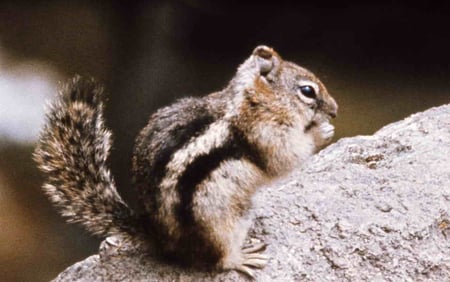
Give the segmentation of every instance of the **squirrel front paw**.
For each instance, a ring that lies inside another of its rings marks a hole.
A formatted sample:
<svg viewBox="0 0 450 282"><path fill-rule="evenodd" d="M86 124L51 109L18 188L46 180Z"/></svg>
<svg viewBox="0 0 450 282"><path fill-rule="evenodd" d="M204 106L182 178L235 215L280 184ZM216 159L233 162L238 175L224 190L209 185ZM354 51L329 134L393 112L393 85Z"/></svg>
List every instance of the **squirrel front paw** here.
<svg viewBox="0 0 450 282"><path fill-rule="evenodd" d="M317 147L318 148L319 148L329 143L334 135L334 126L330 123L327 121L325 121L317 125L311 130L314 138L314 142Z"/></svg>
<svg viewBox="0 0 450 282"><path fill-rule="evenodd" d="M319 125L319 129L322 139L326 142L332 141L331 140L334 135L334 127L331 123L327 122L325 122Z"/></svg>

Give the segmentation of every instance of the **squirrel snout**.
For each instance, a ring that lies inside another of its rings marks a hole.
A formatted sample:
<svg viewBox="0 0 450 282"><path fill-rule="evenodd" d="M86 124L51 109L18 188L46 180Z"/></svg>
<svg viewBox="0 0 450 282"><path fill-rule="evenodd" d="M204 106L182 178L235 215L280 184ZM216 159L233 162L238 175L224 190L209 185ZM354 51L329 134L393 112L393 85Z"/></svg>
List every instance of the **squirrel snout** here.
<svg viewBox="0 0 450 282"><path fill-rule="evenodd" d="M328 113L331 118L336 118L337 116L337 110L334 111L330 112L328 112Z"/></svg>
<svg viewBox="0 0 450 282"><path fill-rule="evenodd" d="M338 106L334 99L330 97L330 100L326 102L323 108L324 112L330 116L332 118L336 118L337 116Z"/></svg>

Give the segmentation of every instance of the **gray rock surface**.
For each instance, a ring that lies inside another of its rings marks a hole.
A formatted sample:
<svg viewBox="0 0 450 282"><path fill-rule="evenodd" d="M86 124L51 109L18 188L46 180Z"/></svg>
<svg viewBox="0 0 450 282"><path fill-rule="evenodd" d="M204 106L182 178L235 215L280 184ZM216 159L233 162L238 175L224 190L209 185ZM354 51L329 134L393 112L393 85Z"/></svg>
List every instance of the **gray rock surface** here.
<svg viewBox="0 0 450 282"><path fill-rule="evenodd" d="M296 172L283 180L261 190L255 198L255 220L250 236L261 240L269 244L266 252L271 258L267 267L257 273L256 281L450 281L450 104L425 111L384 127L372 136L360 136L342 139L328 147L312 158L302 171ZM235 272L215 273L194 272L161 263L119 238L110 238L103 242L98 255L94 255L68 268L57 277L56 281L247 281L245 277Z"/></svg>

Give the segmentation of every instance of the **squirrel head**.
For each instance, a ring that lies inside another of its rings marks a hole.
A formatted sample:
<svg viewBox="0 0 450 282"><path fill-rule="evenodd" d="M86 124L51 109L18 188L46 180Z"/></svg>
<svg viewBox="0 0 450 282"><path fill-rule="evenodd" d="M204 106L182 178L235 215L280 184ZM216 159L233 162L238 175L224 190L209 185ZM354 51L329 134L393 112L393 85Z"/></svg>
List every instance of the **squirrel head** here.
<svg viewBox="0 0 450 282"><path fill-rule="evenodd" d="M328 92L324 85L312 72L289 61L284 61L281 57L274 49L264 45L260 45L255 48L250 56L239 68L233 83L235 87L235 93L244 92L247 97L255 105L259 103L266 104L276 101L278 102L283 101L289 104L291 110L299 112L308 117L312 120L317 118L317 121L336 117L338 107L335 101Z"/></svg>

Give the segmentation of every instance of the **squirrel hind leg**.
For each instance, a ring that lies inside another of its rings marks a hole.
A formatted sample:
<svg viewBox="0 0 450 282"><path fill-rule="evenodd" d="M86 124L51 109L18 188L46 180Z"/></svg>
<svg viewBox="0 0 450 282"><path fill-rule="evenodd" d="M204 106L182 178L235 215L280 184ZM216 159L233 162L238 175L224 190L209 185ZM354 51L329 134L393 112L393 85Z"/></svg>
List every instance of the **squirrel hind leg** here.
<svg viewBox="0 0 450 282"><path fill-rule="evenodd" d="M254 278L254 269L260 269L264 268L267 264L269 257L265 255L258 253L255 253L251 254L244 254L244 258L241 264L236 265L234 268L235 270L240 272L250 277L250 278Z"/></svg>
<svg viewBox="0 0 450 282"><path fill-rule="evenodd" d="M254 244L243 247L243 243L246 238L250 220L241 218L236 225L234 232L230 238L227 245L228 247L225 254L220 263L219 267L224 270L235 270L244 274L252 278L255 276L254 269L261 269L265 267L270 257L260 253L264 251L267 245L263 243Z"/></svg>
<svg viewBox="0 0 450 282"><path fill-rule="evenodd" d="M241 264L236 266L235 269L236 270L250 277L250 278L254 278L254 273L253 269L262 269L267 265L269 258L268 256L261 253L263 251L264 251L267 245L263 243L252 245L246 247L241 250L242 256L242 260Z"/></svg>
<svg viewBox="0 0 450 282"><path fill-rule="evenodd" d="M259 269L264 268L268 261L268 257L260 252L265 250L266 244L262 244L248 245L244 247L244 242L247 236L251 221L247 216L241 217L218 216L216 217L208 217L206 221L205 218L197 217L197 223L205 229L209 231L207 238L208 245L213 246L213 248L220 251L220 257L216 265L216 269L225 271L228 270L235 270L244 274L252 278L254 277L254 269ZM201 210L200 205L197 205L197 211Z"/></svg>
<svg viewBox="0 0 450 282"><path fill-rule="evenodd" d="M222 259L221 263L220 268L224 270L235 270L244 274L251 278L255 278L254 269L262 269L267 265L269 258L268 256L260 253L265 250L266 244L259 244L241 249L235 250L229 253Z"/></svg>

